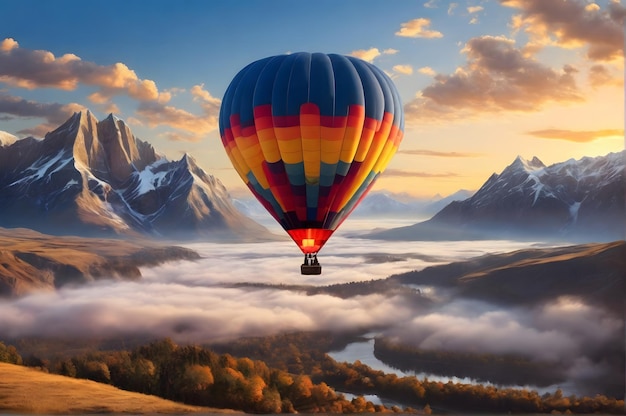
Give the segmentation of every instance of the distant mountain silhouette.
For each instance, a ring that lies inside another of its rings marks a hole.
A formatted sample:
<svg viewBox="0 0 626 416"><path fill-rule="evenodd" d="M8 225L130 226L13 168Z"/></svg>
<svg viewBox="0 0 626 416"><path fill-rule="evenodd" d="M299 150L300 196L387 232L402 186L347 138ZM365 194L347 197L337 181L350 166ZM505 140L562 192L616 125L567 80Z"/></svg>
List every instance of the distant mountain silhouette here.
<svg viewBox="0 0 626 416"><path fill-rule="evenodd" d="M169 161L148 143L136 138L124 122L111 114L100 122L88 111L76 113L63 124L40 140L32 137L16 140L9 134L1 134L0 152L0 227L25 227L52 234L102 235L148 235L157 237L180 238L215 237L226 238L258 238L269 234L265 228L243 215L234 206L226 189L217 178L207 174L198 166L192 157L186 154L179 161Z"/></svg>
<svg viewBox="0 0 626 416"><path fill-rule="evenodd" d="M593 158L587 157L546 166L536 157L529 161L518 157L499 174L494 173L475 194L465 200L451 202L429 220L410 226L375 232L367 236L372 238L408 240L442 240L496 238L515 238L570 239L577 241L607 241L624 239L626 219L626 192L625 167L626 151Z"/></svg>
<svg viewBox="0 0 626 416"><path fill-rule="evenodd" d="M465 190L460 190L446 197L437 196L431 198L415 197L402 194L398 194L382 191L375 191L368 194L360 203L352 213L351 216L371 217L381 216L392 217L417 218L426 218L433 215L452 201L465 199L471 196L473 192Z"/></svg>

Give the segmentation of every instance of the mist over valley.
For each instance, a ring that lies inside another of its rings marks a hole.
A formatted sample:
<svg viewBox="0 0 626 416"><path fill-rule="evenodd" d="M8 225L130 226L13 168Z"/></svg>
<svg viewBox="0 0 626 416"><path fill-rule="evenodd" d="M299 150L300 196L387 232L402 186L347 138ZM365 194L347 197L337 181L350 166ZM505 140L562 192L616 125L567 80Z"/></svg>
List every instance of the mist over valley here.
<svg viewBox="0 0 626 416"><path fill-rule="evenodd" d="M75 348L127 349L135 345L166 339L184 346L199 345L272 363L270 342L278 352L292 336L300 341L318 337L328 342L312 343L309 347L319 366L336 356L359 369L447 382L525 389L569 395L623 397L625 368L623 302L626 249L623 239L624 196L615 191L624 186L624 152L546 166L541 161L519 158L475 192L463 191L426 200L379 192L369 194L318 254L324 272L320 275L300 275L302 254L257 200L232 197L218 179L205 173L189 154L172 163L132 134L126 124L112 115L99 122L89 113L79 112L45 138L14 140L5 134L0 145L0 213L0 294L0 341L18 345L31 360L58 358L69 343ZM355 394L381 394L373 387L353 385Z"/></svg>

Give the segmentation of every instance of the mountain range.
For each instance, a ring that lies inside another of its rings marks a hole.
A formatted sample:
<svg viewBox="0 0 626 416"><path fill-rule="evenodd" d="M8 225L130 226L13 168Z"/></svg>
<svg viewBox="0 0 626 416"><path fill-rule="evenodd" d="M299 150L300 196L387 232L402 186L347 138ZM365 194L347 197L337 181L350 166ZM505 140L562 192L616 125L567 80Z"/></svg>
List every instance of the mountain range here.
<svg viewBox="0 0 626 416"><path fill-rule="evenodd" d="M626 205L625 197L626 191L625 169L626 151L595 157L585 157L579 160L573 159L547 166L536 157L530 160L518 157L499 174L494 173L471 197L450 203L428 220L413 225L369 233L368 237L380 239L419 240L471 239L482 238L539 238L553 240L568 239L576 241L600 241L623 240L625 235Z"/></svg>
<svg viewBox="0 0 626 416"><path fill-rule="evenodd" d="M170 161L156 151L150 144L135 137L127 124L112 114L100 122L88 110L76 113L58 128L41 139L29 137L19 140L4 131L0 136L0 227L12 228L23 227L51 234L72 234L86 236L127 235L172 238L206 238L248 239L261 238L270 234L264 227L247 217L235 208L227 190L218 179L206 173L189 154L185 154L179 161Z"/></svg>
<svg viewBox="0 0 626 416"><path fill-rule="evenodd" d="M375 191L368 194L350 215L357 216L369 217L382 215L394 217L408 217L412 218L429 217L435 214L451 202L465 199L473 195L472 191L462 189L448 196L444 197L437 195L431 198L419 198L406 195L398 195L382 191Z"/></svg>

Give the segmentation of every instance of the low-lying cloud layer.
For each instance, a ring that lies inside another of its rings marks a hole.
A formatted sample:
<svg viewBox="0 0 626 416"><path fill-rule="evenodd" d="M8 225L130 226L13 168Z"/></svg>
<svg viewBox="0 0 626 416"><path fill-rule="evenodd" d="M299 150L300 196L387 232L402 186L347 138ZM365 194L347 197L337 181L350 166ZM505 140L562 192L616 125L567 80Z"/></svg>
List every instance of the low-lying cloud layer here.
<svg viewBox="0 0 626 416"><path fill-rule="evenodd" d="M620 329L621 320L572 299L564 298L555 303L532 309L505 309L484 303L448 298L436 292L422 291L433 295L434 307L425 311L426 304L416 304L404 297L376 294L343 299L327 295L308 296L302 291L278 290L265 287L234 286L238 283L323 285L355 281L367 281L452 260L473 257L489 252L505 252L529 246L531 243L481 241L469 242L388 242L363 240L335 235L320 254L323 270L322 276L302 276L299 272L301 258L291 241L256 244L197 244L190 246L204 257L197 262L175 262L142 271L144 276L139 282L105 281L77 287L65 287L53 293L41 293L0 302L0 336L5 339L32 336L55 337L62 336L85 337L128 336L170 337L180 343L222 341L240 337L269 335L285 331L342 330L384 328L383 335L399 337L405 343L426 348L496 353L518 353L545 360L564 360L574 378L604 371L592 354L596 347L612 341ZM388 262L370 262L371 256L381 256L392 259Z"/></svg>

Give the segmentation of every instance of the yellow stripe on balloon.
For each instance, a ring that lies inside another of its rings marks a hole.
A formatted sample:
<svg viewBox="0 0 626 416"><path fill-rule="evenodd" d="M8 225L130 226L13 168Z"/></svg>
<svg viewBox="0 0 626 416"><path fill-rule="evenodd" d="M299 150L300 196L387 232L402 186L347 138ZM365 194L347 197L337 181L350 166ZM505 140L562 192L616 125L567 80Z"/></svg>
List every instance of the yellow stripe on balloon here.
<svg viewBox="0 0 626 416"><path fill-rule="evenodd" d="M281 159L280 152L277 141L275 133L273 128L265 128L267 129L258 130L257 134L262 151L263 155L268 163L273 163L277 162Z"/></svg>
<svg viewBox="0 0 626 416"><path fill-rule="evenodd" d="M373 168L374 172L379 173L383 172L395 154L398 148L399 148L399 144L402 138L402 131L395 126L394 126L391 131L389 140L387 141L379 159Z"/></svg>
<svg viewBox="0 0 626 416"><path fill-rule="evenodd" d="M351 163L355 158L363 130L363 123L365 119L365 112L363 107L354 105L350 107L347 123L344 135L342 147L339 160L346 163Z"/></svg>
<svg viewBox="0 0 626 416"><path fill-rule="evenodd" d="M281 157L284 163L290 164L294 164L302 162L302 147L300 135L300 126L290 126L288 127L275 127L274 129Z"/></svg>
<svg viewBox="0 0 626 416"><path fill-rule="evenodd" d="M379 158L387 140L392 126L393 116L389 113L385 113L379 130L375 134L368 152L356 176L354 183L359 185L363 183L366 177L369 175ZM350 191L343 194L338 205L338 210L342 210L355 194L359 187L360 186L354 186Z"/></svg>
<svg viewBox="0 0 626 416"><path fill-rule="evenodd" d="M343 140L345 132L345 126L337 127L329 127L321 126L321 162L328 164L338 164L339 158L343 144Z"/></svg>
<svg viewBox="0 0 626 416"><path fill-rule="evenodd" d="M372 119L366 119L364 124L356 153L353 161L359 162L363 162L365 159L368 153L378 125L377 121Z"/></svg>
<svg viewBox="0 0 626 416"><path fill-rule="evenodd" d="M308 184L314 184L319 183L321 154L321 137L320 116L318 106L308 103L302 106L300 114L300 126L302 142L302 148L305 179Z"/></svg>

